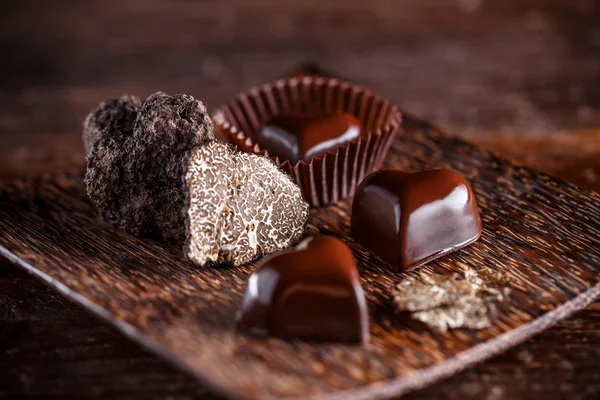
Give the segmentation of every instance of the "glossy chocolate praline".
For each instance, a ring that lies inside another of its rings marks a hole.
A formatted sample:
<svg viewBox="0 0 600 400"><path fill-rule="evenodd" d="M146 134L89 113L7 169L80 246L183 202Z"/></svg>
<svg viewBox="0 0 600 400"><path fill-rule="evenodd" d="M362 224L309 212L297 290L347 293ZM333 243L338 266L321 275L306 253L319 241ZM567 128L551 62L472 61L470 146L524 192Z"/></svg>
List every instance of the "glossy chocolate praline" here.
<svg viewBox="0 0 600 400"><path fill-rule="evenodd" d="M284 338L348 342L365 342L368 338L368 311L366 301L360 283L356 264L351 250L339 239L328 236L305 239L294 249L277 254L264 260L256 271L251 275L238 319L239 327L256 335L263 336L276 336Z"/></svg>
<svg viewBox="0 0 600 400"><path fill-rule="evenodd" d="M406 271L417 267L429 261L470 244L481 235L481 222L474 195L470 186L462 176L456 172L444 170L435 170L413 173L399 171L383 170L371 174L361 182L354 196L351 220L351 235L356 241L369 249L397 270Z"/></svg>
<svg viewBox="0 0 600 400"><path fill-rule="evenodd" d="M289 160L293 165L302 160L308 162L315 157L320 157L329 152L334 152L339 147L361 136L365 137L367 133L357 118L347 113L324 114L302 113L291 113L276 116L266 121L258 132L256 139L261 148L267 150L271 156L277 156L282 160Z"/></svg>

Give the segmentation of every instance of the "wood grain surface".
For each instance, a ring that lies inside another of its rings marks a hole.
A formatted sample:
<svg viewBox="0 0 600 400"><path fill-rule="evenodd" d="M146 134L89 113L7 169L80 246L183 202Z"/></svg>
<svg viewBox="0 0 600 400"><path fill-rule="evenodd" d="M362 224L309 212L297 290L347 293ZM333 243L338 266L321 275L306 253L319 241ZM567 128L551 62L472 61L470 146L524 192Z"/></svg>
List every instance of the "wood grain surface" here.
<svg viewBox="0 0 600 400"><path fill-rule="evenodd" d="M10 265L0 263L3 273L0 282L0 290L3 294L0 336L0 397L9 399L22 398L33 399L68 398L161 399L167 398L179 400L198 399L211 400L223 399L207 391L202 384L192 377L173 368L128 339L114 328L93 317L35 278ZM596 399L600 388L595 373L597 360L600 355L600 307L594 305L535 337L527 342L453 377L402 397L408 399L492 399L543 398Z"/></svg>
<svg viewBox="0 0 600 400"><path fill-rule="evenodd" d="M600 253L599 242L600 197L503 159L458 139L451 138L408 116L403 123L404 132L395 140L385 162L388 167L413 170L442 167L459 171L470 180L480 206L484 229L481 240L463 250L433 262L423 269L426 273L461 272L462 265L503 271L511 275L511 295L499 309L499 318L491 328L478 331L456 330L442 335L398 318L391 303L391 291L402 278L369 252L349 240L348 201L311 211L309 232L338 235L351 245L359 264L363 286L371 308L371 343L365 347L254 339L235 332L235 316L252 267L199 269L182 260L178 244L165 245L149 240L138 239L115 230L99 219L87 200L80 175L52 175L1 187L0 192L0 249L8 257L88 309L116 326L119 330L194 375L220 394L238 398L320 397L325 398L379 398L398 395L455 372L525 340L593 301L600 292Z"/></svg>
<svg viewBox="0 0 600 400"><path fill-rule="evenodd" d="M129 92L143 95L157 90L190 92L215 106L239 91L272 78L298 62L311 59L376 89L402 106L468 140L592 190L600 191L600 93L598 89L600 54L600 5L596 0L414 1L403 0L345 1L310 0L277 2L271 0L203 2L143 0L38 2L9 0L0 3L0 51L5 56L0 64L0 181L81 167L84 155L79 137L81 119L100 99ZM204 390L199 383L160 362L115 331L61 298L5 260L0 260L0 397L15 398L197 398ZM411 394L409 398L545 398L596 399L600 393L599 330L600 310L596 304L523 345L448 380Z"/></svg>

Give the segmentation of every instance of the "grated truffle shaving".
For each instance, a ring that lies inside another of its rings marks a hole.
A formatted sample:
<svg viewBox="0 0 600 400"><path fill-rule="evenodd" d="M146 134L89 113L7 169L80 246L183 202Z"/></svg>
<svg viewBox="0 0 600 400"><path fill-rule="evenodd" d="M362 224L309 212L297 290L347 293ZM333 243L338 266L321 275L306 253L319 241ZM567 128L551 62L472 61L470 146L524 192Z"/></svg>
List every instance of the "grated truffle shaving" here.
<svg viewBox="0 0 600 400"><path fill-rule="evenodd" d="M445 332L449 329L461 328L478 329L489 327L495 317L495 303L502 301L508 293L508 275L495 271L483 269L479 271L463 266L465 276L462 280L456 273L450 276L418 274L418 278L409 277L397 285L397 289L394 293L394 302L398 310L411 312L411 317L424 323L440 332Z"/></svg>
<svg viewBox="0 0 600 400"><path fill-rule="evenodd" d="M218 141L212 141L206 145L194 149L188 161L188 169L185 180L189 194L187 213L188 235L184 253L192 261L200 265L225 263L237 266L251 261L261 255L270 253L291 246L301 238L308 216L309 205L303 200L300 188L268 158L236 151L235 147Z"/></svg>
<svg viewBox="0 0 600 400"><path fill-rule="evenodd" d="M88 196L106 220L117 227L135 235L153 235L168 239L185 237L185 225L182 210L185 203L185 191L182 179L185 173L187 155L195 147L201 145L214 138L212 122L203 103L188 95L181 94L170 96L159 92L150 96L137 107L135 97L127 97L102 103L86 120L84 127L84 136L91 147L87 157L86 185ZM124 110L129 110L129 105L133 109L137 109L135 121ZM105 128L93 130L92 126ZM110 121L101 123L97 121Z"/></svg>

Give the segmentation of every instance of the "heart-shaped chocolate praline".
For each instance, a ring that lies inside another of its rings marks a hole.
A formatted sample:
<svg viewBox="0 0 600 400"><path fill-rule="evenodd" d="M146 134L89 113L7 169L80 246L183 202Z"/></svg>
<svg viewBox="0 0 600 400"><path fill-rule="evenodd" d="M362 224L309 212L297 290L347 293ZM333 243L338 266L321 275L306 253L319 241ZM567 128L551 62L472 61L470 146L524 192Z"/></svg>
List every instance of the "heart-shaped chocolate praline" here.
<svg viewBox="0 0 600 400"><path fill-rule="evenodd" d="M351 235L359 243L369 249L397 270L402 271L410 270L474 242L481 235L481 222L474 194L468 182L458 173L446 170L432 170L412 173L390 170L381 170L370 175L362 181L357 190L353 200L351 222Z"/></svg>
<svg viewBox="0 0 600 400"><path fill-rule="evenodd" d="M305 239L294 249L277 254L262 261L258 269L251 275L238 319L240 327L260 336L268 335L289 338L346 342L365 342L368 338L368 310L352 251L339 239L329 236Z"/></svg>
<svg viewBox="0 0 600 400"><path fill-rule="evenodd" d="M277 156L282 160L289 160L292 164L296 164L301 160L309 162L315 157L321 157L328 152L334 152L339 147L361 136L366 136L366 131L361 125L360 121L352 115L347 113L324 114L312 113L291 113L276 116L265 122L257 134L257 141L262 148L268 151L270 155Z"/></svg>

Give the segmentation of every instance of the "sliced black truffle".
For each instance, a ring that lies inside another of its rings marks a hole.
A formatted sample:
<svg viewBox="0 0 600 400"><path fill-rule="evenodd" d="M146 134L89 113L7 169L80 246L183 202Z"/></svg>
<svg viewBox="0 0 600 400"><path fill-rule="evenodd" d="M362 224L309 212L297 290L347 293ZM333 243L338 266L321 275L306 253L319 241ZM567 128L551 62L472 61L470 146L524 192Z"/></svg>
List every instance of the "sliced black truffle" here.
<svg viewBox="0 0 600 400"><path fill-rule="evenodd" d="M118 98L109 99L100 103L100 105L88 115L83 124L83 141L86 155L93 148L95 143L101 139L111 138L120 143L133 134L133 125L140 107L141 103L140 99L135 96L125 95Z"/></svg>
<svg viewBox="0 0 600 400"><path fill-rule="evenodd" d="M241 265L266 254L291 246L301 238L308 217L309 209L308 203L303 200L300 188L268 158L237 151L234 146L215 140L203 146L196 147L189 158L185 178L188 200L186 210L187 237L184 253L190 260L200 265L219 264Z"/></svg>
<svg viewBox="0 0 600 400"><path fill-rule="evenodd" d="M85 126L106 126L106 129L84 130L84 135L90 148L87 158L86 182L88 195L105 219L117 227L135 235L152 235L167 239L185 237L185 227L182 210L185 200L183 178L185 174L187 157L192 149L213 138L213 126L204 104L190 96L182 94L171 96L159 92L148 97L138 108L131 134L126 135L125 118L99 118L103 114L118 115L107 105L101 105L87 120ZM110 124L93 122L111 120ZM117 101L119 106L125 103Z"/></svg>

